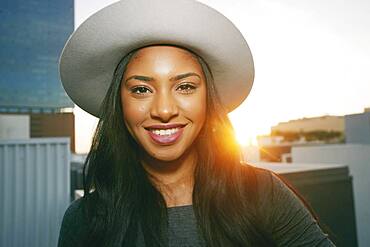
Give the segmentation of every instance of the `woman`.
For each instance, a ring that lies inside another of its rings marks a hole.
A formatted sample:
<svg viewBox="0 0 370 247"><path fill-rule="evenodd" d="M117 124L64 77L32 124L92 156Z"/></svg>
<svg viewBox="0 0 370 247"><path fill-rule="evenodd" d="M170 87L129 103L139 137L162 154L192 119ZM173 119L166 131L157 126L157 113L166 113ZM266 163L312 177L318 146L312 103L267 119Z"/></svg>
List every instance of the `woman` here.
<svg viewBox="0 0 370 247"><path fill-rule="evenodd" d="M227 113L241 103L249 93L253 79L253 61L248 47L242 35L226 18L211 8L194 1L124 0L102 10L87 20L71 37L64 48L60 62L61 76L64 87L75 103L100 118L93 142L84 167L84 197L74 202L65 213L59 239L59 246L303 246L333 246L309 211L292 190L272 172L240 163L240 154Z"/></svg>

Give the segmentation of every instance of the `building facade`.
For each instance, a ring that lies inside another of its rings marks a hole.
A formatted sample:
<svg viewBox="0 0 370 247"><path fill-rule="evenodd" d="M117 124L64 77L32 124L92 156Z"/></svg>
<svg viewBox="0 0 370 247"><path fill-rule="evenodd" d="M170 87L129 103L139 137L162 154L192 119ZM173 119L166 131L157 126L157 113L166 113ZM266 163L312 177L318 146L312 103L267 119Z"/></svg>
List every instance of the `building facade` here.
<svg viewBox="0 0 370 247"><path fill-rule="evenodd" d="M61 1L55 0L37 0L33 1L9 0L2 1L0 15L1 22L0 29L0 57L1 61L0 66L0 112L12 113L17 112L23 113L30 112L53 112L58 111L63 108L69 108L74 106L64 91L59 78L58 69L58 59L64 44L74 29L74 0L68 0Z"/></svg>
<svg viewBox="0 0 370 247"><path fill-rule="evenodd" d="M364 112L359 114L355 114L347 115L345 117L345 122L346 128L345 126L346 143L353 144L363 144L370 145L370 108L366 108Z"/></svg>
<svg viewBox="0 0 370 247"><path fill-rule="evenodd" d="M0 28L0 108L0 139L27 139L37 137L70 137L71 151L75 151L74 116L71 112L73 104L65 92L59 79L58 64L59 56L67 39L74 29L74 0L59 1L55 0L37 0L33 1L5 0L1 4L0 17L1 21Z"/></svg>

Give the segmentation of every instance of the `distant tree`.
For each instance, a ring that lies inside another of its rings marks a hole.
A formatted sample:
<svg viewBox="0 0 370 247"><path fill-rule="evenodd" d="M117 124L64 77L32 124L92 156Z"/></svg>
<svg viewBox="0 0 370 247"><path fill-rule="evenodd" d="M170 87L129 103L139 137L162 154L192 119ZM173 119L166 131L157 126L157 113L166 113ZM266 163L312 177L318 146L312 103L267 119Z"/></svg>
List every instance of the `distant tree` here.
<svg viewBox="0 0 370 247"><path fill-rule="evenodd" d="M281 136L285 139L283 140L289 142L298 141L300 138L300 134L299 132L285 131L280 131L276 130L278 131L273 131L271 132L271 136Z"/></svg>
<svg viewBox="0 0 370 247"><path fill-rule="evenodd" d="M291 131L280 131L276 130L271 132L271 136L282 136L286 142L292 142L297 141L303 138L308 142L317 141L322 141L327 143L332 142L342 143L345 141L344 134L343 132L337 131L330 131L320 130L304 132L304 131L299 132Z"/></svg>

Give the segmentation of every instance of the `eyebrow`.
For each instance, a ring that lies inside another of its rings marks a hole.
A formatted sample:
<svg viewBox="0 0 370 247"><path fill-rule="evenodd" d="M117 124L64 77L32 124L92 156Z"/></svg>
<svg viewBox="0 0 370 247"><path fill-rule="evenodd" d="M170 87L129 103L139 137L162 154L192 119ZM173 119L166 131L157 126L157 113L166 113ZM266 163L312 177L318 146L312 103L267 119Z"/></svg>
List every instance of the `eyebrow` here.
<svg viewBox="0 0 370 247"><path fill-rule="evenodd" d="M198 74L191 72L188 73L180 74L176 76L170 78L171 82L172 81L180 80L191 76L198 76L196 77L201 78ZM137 75L133 75L126 79L126 82L132 79L134 79L144 81L154 81L154 78L145 76Z"/></svg>

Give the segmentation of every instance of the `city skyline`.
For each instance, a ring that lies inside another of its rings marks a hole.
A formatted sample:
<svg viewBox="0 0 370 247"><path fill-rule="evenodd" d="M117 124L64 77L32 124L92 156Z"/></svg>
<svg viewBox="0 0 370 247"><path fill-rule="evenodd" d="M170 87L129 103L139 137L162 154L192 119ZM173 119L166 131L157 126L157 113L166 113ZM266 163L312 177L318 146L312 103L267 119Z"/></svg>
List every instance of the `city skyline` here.
<svg viewBox="0 0 370 247"><path fill-rule="evenodd" d="M343 115L363 112L364 107L370 107L370 72L367 68L370 62L370 34L367 30L370 26L370 18L367 13L370 9L370 3L360 0L339 3L332 0L328 1L268 1L244 1L232 0L227 2L219 1L202 0L202 2L218 10L234 22L246 38L254 56L256 71L255 83L248 99L229 116L236 130L238 140L242 143L253 143L256 134L266 134L270 131L270 127L280 122L306 117L311 117L325 115ZM76 136L77 152L88 152L89 142L97 120L76 107ZM110 0L75 0L75 20L76 28L89 16L98 10L116 1Z"/></svg>

